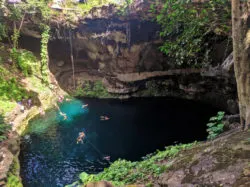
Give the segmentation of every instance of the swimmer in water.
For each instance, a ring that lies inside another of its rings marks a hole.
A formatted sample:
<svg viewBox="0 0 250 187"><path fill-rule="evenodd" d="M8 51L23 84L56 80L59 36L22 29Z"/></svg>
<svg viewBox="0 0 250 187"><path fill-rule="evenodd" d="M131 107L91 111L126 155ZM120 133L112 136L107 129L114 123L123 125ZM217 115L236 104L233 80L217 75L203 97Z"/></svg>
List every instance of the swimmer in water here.
<svg viewBox="0 0 250 187"><path fill-rule="evenodd" d="M84 104L86 105L82 105L82 108L84 108L88 107L88 104Z"/></svg>
<svg viewBox="0 0 250 187"><path fill-rule="evenodd" d="M85 133L84 132L80 132L78 137L77 140L77 145L79 142L83 143L83 139L85 138Z"/></svg>
<svg viewBox="0 0 250 187"><path fill-rule="evenodd" d="M109 120L110 118L107 116L100 116L100 120L105 121Z"/></svg>
<svg viewBox="0 0 250 187"><path fill-rule="evenodd" d="M62 112L58 113L62 116L63 116L64 120L67 120L67 115L64 113Z"/></svg>
<svg viewBox="0 0 250 187"><path fill-rule="evenodd" d="M110 161L110 156L106 156L102 158L105 160Z"/></svg>
<svg viewBox="0 0 250 187"><path fill-rule="evenodd" d="M64 100L68 102L72 100L70 98L66 98L66 99Z"/></svg>

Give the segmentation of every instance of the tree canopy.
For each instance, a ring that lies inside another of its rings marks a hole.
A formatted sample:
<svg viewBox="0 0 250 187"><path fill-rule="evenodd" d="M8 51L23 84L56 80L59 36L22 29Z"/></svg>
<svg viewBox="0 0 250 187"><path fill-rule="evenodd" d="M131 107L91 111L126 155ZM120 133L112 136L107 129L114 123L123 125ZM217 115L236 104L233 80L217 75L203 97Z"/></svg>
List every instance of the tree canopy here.
<svg viewBox="0 0 250 187"><path fill-rule="evenodd" d="M230 27L230 18L231 14L230 7L230 2L222 0L213 0L198 4L199 3L193 3L187 0L182 1L176 0L167 0L164 5L157 17L157 22L161 25L162 29L160 35L164 40L164 44L160 48L160 50L169 56L173 58L175 62L179 65L185 64L192 65L198 64L202 62L208 62L211 48L210 44L213 39L214 34L218 36L222 35L229 35ZM154 5L150 7L154 10Z"/></svg>

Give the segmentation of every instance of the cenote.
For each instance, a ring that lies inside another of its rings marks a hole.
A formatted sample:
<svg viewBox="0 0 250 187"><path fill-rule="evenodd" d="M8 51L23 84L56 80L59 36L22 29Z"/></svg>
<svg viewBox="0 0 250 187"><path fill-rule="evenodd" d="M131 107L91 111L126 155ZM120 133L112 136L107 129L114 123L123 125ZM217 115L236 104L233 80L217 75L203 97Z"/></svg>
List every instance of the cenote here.
<svg viewBox="0 0 250 187"><path fill-rule="evenodd" d="M67 113L68 119L64 120L57 110L49 110L44 117L40 117L31 121L26 134L22 139L20 157L22 181L25 187L45 186L50 187L63 186L77 180L80 172L97 173L110 165L103 157L109 155L112 162L120 158L133 161L140 160L142 157L159 149L164 149L165 146L177 143L186 143L198 140L203 140L207 137L206 128L206 124L210 116L213 116L218 110L208 105L186 100L178 100L170 98L147 98L143 99L113 100L82 99L62 103L60 106L61 111ZM76 139L80 131L84 131L86 135L86 141L82 144L77 144ZM100 115L106 115L111 118L107 121L100 121ZM83 109L81 105L88 103L88 108Z"/></svg>

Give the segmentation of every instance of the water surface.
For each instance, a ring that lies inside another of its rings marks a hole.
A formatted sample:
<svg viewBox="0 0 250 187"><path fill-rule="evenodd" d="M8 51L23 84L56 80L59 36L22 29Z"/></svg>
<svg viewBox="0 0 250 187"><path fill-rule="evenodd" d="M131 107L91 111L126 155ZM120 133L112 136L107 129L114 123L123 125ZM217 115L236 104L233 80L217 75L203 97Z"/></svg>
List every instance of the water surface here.
<svg viewBox="0 0 250 187"><path fill-rule="evenodd" d="M116 100L97 100L93 99L75 100L70 102L66 102L60 105L61 111L67 113L68 119L64 120L57 110L48 111L44 117L35 119L30 123L29 129L27 135L23 137L21 147L20 159L21 163L21 176L25 187L51 187L62 186L69 184L78 179L78 174L84 171L88 173L98 173L110 164L102 158L107 155L111 156L111 162L119 158L122 158L134 161L158 149L163 149L165 145L170 145L174 143L187 143L196 140L204 140L206 136L206 123L211 115L215 115L217 110L207 105L196 103L191 101L161 98L147 98L143 99L132 99L124 101ZM84 131L86 135L86 141L82 144L77 144L76 139L80 131ZM107 121L100 121L100 115L106 115L111 118ZM88 108L83 109L80 105L88 103Z"/></svg>

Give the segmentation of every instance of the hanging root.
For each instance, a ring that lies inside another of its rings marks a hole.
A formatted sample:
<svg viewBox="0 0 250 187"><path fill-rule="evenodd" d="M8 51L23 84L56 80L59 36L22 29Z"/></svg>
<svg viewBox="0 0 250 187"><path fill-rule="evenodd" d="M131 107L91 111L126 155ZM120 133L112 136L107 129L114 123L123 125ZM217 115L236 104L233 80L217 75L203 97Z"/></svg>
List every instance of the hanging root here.
<svg viewBox="0 0 250 187"><path fill-rule="evenodd" d="M245 124L244 130L248 130L248 129L250 125L250 105L248 105L246 109L246 113Z"/></svg>
<svg viewBox="0 0 250 187"><path fill-rule="evenodd" d="M246 84L245 85L246 89L246 93L247 97L245 102L246 102L245 120L245 125L244 130L248 130L248 129L250 125L250 72L248 72L246 80ZM250 66L249 64L248 66Z"/></svg>

